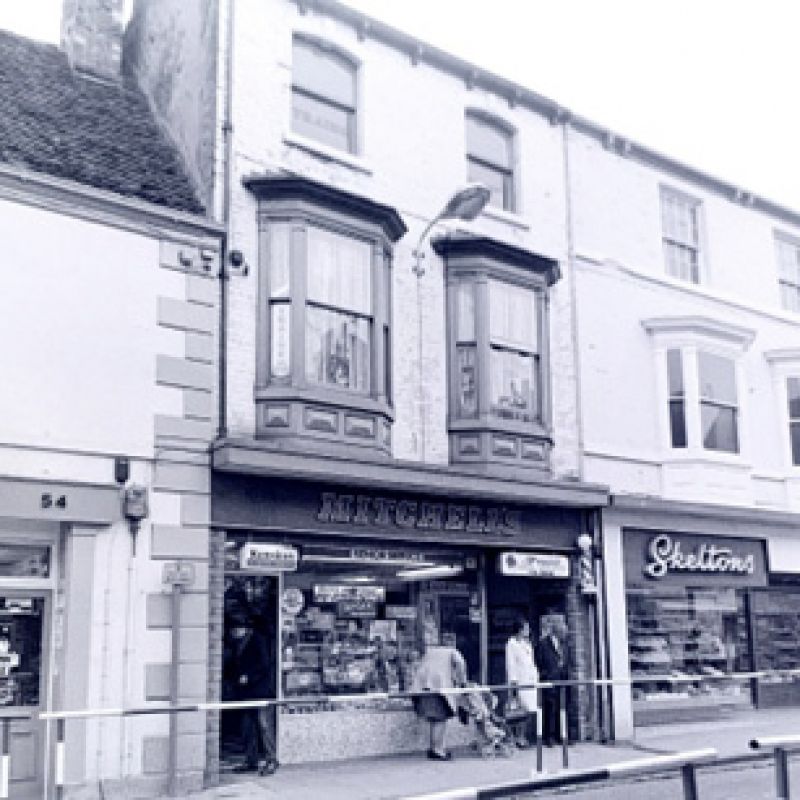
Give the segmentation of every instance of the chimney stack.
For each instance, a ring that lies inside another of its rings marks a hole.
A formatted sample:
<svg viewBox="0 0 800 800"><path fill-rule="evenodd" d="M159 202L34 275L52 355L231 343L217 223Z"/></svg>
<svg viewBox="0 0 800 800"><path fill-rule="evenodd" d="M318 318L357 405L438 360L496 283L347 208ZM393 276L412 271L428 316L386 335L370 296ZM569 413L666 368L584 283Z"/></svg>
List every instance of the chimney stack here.
<svg viewBox="0 0 800 800"><path fill-rule="evenodd" d="M108 79L119 80L122 49L124 0L63 0L61 28L61 46L73 68Z"/></svg>

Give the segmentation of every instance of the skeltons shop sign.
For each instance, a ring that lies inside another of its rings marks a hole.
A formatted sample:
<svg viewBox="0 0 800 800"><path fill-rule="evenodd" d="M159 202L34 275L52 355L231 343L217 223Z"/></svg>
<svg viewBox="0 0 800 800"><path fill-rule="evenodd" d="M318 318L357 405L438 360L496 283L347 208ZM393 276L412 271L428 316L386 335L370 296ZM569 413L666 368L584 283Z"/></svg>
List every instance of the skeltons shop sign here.
<svg viewBox="0 0 800 800"><path fill-rule="evenodd" d="M638 583L642 582L702 586L712 583L722 583L732 586L763 586L766 582L766 565L763 541L667 532L634 533L626 532L626 566L628 583Z"/></svg>

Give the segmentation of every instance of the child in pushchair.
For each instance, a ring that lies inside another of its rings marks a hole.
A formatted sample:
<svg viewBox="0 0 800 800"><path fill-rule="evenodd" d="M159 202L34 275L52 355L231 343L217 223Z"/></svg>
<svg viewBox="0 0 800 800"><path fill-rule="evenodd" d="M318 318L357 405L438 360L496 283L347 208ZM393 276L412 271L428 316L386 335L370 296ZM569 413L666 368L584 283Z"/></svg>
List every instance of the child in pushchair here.
<svg viewBox="0 0 800 800"><path fill-rule="evenodd" d="M472 746L482 757L487 758L499 756L508 757L514 754L515 750L514 739L506 723L496 712L498 701L494 694L489 691L479 691L476 687L476 691L464 693L460 697L458 713L460 721L464 724L468 724L469 720L473 718L478 737ZM465 688L469 688L476 684L467 683Z"/></svg>

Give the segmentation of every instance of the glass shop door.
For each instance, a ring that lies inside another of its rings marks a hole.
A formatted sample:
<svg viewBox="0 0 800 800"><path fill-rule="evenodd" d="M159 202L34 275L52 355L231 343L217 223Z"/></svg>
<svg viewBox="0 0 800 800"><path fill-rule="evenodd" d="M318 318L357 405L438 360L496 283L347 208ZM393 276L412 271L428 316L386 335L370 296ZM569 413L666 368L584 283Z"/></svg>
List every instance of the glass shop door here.
<svg viewBox="0 0 800 800"><path fill-rule="evenodd" d="M22 717L11 721L9 746L10 756L9 796L21 800L44 797L44 771L45 725L38 718L38 713L44 709L46 701L46 677L48 660L46 638L49 622L49 604L47 595L20 591L14 592L0 589L0 719Z"/></svg>

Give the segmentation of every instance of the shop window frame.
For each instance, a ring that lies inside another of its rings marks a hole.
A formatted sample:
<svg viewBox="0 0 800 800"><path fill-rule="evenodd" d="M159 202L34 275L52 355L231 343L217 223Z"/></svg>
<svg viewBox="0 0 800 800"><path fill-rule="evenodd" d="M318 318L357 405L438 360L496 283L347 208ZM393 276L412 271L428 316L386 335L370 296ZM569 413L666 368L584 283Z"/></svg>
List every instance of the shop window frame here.
<svg viewBox="0 0 800 800"><path fill-rule="evenodd" d="M780 304L782 309L793 314L800 314L800 238L788 234L781 231L775 231L775 247L777 267L778 286L780 295ZM789 254L793 254L795 263L793 275L787 263L791 260Z"/></svg>
<svg viewBox="0 0 800 800"><path fill-rule="evenodd" d="M747 410L747 394L744 384L744 355L754 338L755 332L749 329L703 317L664 317L643 320L642 325L653 339L656 373L656 396L658 401L659 437L665 460L694 459L743 463L748 455L748 444L746 432ZM703 395L701 386L700 361L702 353L727 360L732 363L736 400L735 406ZM737 449L731 450L706 447L703 440L702 411L704 404L735 409ZM671 414L673 404L679 396L672 391L669 361L669 352L679 352L682 369L682 400L684 412L685 444L675 443Z"/></svg>
<svg viewBox="0 0 800 800"><path fill-rule="evenodd" d="M512 214L518 213L518 206L517 131L511 124L495 116L476 109L468 109L465 113L465 147L467 180L486 184L485 171L501 179L503 189L502 203L496 202L494 190L489 201L489 207ZM470 129L472 125L482 126L489 129L503 140L507 153L507 158L504 162L490 154L475 147L470 135Z"/></svg>
<svg viewBox="0 0 800 800"><path fill-rule="evenodd" d="M353 156L358 156L360 149L360 63L354 56L338 46L324 39L303 33L295 33L292 38L292 70L290 128L292 135L314 142L321 147ZM314 79L307 81L300 79L296 66L298 48L303 48L328 61L333 66L344 69L350 76L352 96L348 101L335 97ZM343 147L315 134L313 128L298 130L295 121L296 102L301 98L317 104L324 109L330 110L345 115L347 130L345 147Z"/></svg>
<svg viewBox="0 0 800 800"><path fill-rule="evenodd" d="M390 362L392 322L392 260L394 243L405 233L406 227L394 209L304 178L277 176L249 179L244 184L258 197L259 261L256 326L256 435L272 439L291 439L308 444L325 440L332 448L352 455L365 449L388 455L391 447L391 425L394 419ZM310 229L320 229L364 244L369 250L371 282L369 385L365 390L352 390L309 381L306 368L307 326L309 304L307 283L308 239ZM289 296L279 302L289 308L289 365L286 375L272 375L272 309L276 299L270 297L271 237L278 226L288 226Z"/></svg>
<svg viewBox="0 0 800 800"><path fill-rule="evenodd" d="M792 404L792 392L790 388L791 383L796 384L796 396L800 401L800 374L790 375L786 377L786 408L788 420L789 444L791 463L793 467L800 467L800 410L793 417ZM795 429L797 432L797 441L795 444Z"/></svg>
<svg viewBox="0 0 800 800"><path fill-rule="evenodd" d="M561 275L556 261L484 237L449 236L434 239L433 249L446 262L448 353L448 429L451 462L478 468L504 469L514 467L516 478L520 477L519 467L549 472L549 456L553 445L550 385L549 330L549 289ZM537 389L538 407L535 419L529 421L498 416L491 411L491 361L492 343L489 319L489 294L491 280L530 290L538 319ZM461 376L458 369L459 349L466 345L475 347L474 371L476 406L474 413L462 414L459 407ZM459 339L457 322L459 286L471 285L474 298L474 339L470 344Z"/></svg>
<svg viewBox="0 0 800 800"><path fill-rule="evenodd" d="M800 348L782 348L764 351L764 358L770 369L774 402L775 418L783 451L783 468L787 476L796 477L800 472L800 461L794 458L791 433L793 421L790 409L790 396L789 381L794 378L800 385ZM800 418L795 418L794 423L800 425Z"/></svg>
<svg viewBox="0 0 800 800"><path fill-rule="evenodd" d="M664 266L667 275L676 280L698 285L704 282L702 200L670 186L662 185L659 188L659 197L661 224L661 232ZM688 236L684 236L672 227L669 220L668 204L674 204L685 210L689 216L688 225L690 232ZM687 274L674 264L676 255L688 255L690 262L689 270Z"/></svg>

